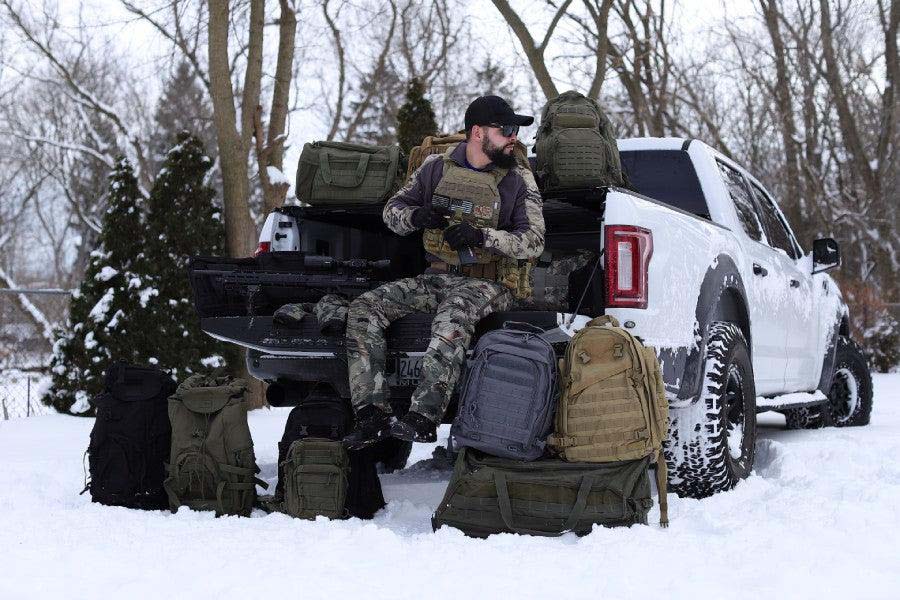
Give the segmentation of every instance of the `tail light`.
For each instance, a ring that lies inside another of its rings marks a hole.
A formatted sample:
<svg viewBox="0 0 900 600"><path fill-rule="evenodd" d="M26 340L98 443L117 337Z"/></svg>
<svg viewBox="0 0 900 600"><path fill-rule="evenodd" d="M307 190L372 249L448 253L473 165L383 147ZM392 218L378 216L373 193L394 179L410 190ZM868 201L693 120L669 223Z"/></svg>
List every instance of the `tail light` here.
<svg viewBox="0 0 900 600"><path fill-rule="evenodd" d="M260 241L256 250L254 253L254 256L257 256L262 253L266 253L270 252L271 248L271 241Z"/></svg>
<svg viewBox="0 0 900 600"><path fill-rule="evenodd" d="M607 293L606 306L609 307L646 309L648 302L648 270L653 248L652 241L652 232L641 227L622 225L605 226L606 286Z"/></svg>

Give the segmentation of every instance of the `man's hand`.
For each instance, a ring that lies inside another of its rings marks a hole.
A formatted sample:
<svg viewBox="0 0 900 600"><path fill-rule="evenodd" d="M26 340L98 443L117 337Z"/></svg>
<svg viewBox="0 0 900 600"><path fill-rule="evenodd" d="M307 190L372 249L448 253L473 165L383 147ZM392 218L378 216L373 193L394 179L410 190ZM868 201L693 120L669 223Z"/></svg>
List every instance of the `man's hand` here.
<svg viewBox="0 0 900 600"><path fill-rule="evenodd" d="M412 214L411 219L412 224L418 229L442 229L446 227L450 213L446 208L431 206L424 206L416 209Z"/></svg>
<svg viewBox="0 0 900 600"><path fill-rule="evenodd" d="M457 251L464 248L480 248L484 246L485 240L484 232L480 229L474 227L466 222L464 222L450 227L444 231L444 238L451 248L453 250Z"/></svg>

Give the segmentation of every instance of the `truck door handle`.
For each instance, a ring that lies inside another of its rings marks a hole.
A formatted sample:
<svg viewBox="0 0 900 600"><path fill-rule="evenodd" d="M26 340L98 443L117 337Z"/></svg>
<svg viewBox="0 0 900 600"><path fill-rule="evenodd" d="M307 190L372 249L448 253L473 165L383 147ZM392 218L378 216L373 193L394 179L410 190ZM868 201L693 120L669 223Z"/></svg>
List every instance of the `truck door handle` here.
<svg viewBox="0 0 900 600"><path fill-rule="evenodd" d="M794 288L798 288L800 286L800 282L799 281L795 279L791 279L790 282L790 286Z"/></svg>
<svg viewBox="0 0 900 600"><path fill-rule="evenodd" d="M753 274L758 275L763 277L767 276L768 272L767 270L760 265L756 263L753 263Z"/></svg>

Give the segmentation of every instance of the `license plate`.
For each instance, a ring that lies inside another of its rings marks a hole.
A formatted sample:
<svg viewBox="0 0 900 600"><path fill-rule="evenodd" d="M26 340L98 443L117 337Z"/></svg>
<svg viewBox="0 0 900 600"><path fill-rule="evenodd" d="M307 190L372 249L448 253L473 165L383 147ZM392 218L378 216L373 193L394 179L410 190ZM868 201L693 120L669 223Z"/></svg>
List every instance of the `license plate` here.
<svg viewBox="0 0 900 600"><path fill-rule="evenodd" d="M417 385L421 374L422 364L423 357L419 356L417 357L401 357L397 358L396 369L392 377L393 379L392 385L399 387L409 387Z"/></svg>

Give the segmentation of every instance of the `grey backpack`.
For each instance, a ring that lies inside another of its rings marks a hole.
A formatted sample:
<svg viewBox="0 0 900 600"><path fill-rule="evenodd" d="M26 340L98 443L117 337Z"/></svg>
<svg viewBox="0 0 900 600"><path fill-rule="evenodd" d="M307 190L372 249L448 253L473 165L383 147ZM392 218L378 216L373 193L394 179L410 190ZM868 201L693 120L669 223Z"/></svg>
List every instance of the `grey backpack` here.
<svg viewBox="0 0 900 600"><path fill-rule="evenodd" d="M618 149L612 126L597 102L575 91L568 91L548 101L543 110L535 144L536 160L536 171L543 191L571 188L582 188L602 186L625 186Z"/></svg>
<svg viewBox="0 0 900 600"><path fill-rule="evenodd" d="M556 403L557 360L552 345L542 337L543 330L525 323L506 323L502 329L494 330L482 336L476 345L473 358L469 363L460 396L458 413L450 431L456 445L474 448L498 457L528 461L537 459L542 455L553 421L553 409Z"/></svg>

